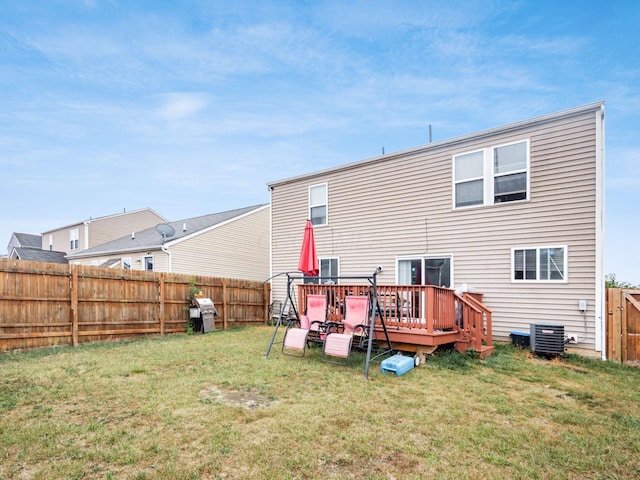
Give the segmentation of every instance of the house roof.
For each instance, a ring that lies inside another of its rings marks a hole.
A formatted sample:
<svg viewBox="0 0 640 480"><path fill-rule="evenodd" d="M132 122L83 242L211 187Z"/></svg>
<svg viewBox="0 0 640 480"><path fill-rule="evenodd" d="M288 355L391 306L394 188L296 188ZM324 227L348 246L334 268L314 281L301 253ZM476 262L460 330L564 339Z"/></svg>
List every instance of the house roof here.
<svg viewBox="0 0 640 480"><path fill-rule="evenodd" d="M126 211L120 213L98 217L93 218L91 217L88 219L79 221L71 224L45 231L43 234L47 234L48 233L66 229L76 226L85 224L86 223L90 223L94 221L106 219L124 215L127 215L144 211L148 211L154 214L160 218L164 219L164 217L148 207L141 209Z"/></svg>
<svg viewBox="0 0 640 480"><path fill-rule="evenodd" d="M65 252L53 251L31 248L15 247L11 256L21 260L25 260L55 263L66 264L68 263Z"/></svg>
<svg viewBox="0 0 640 480"><path fill-rule="evenodd" d="M157 249L177 243L190 236L202 233L221 224L267 206L269 204L263 204L200 216L167 223L176 232L173 236L167 237L163 244L163 237L154 226L97 246L67 255L69 259L126 252Z"/></svg>
<svg viewBox="0 0 640 480"><path fill-rule="evenodd" d="M586 112L600 110L604 116L604 101L597 102L550 114L545 115L522 121L440 141L371 158L341 165L334 167L297 176L274 181L267 183L267 187L271 190L279 185L323 175L333 172L350 169L365 164L380 162L392 158L410 154L429 151L446 147L450 147L474 139L478 139L517 130L526 127L535 125L556 119L572 116Z"/></svg>
<svg viewBox="0 0 640 480"><path fill-rule="evenodd" d="M42 249L42 236L33 234L23 233L14 232L13 234L19 243L20 247L27 248L33 248Z"/></svg>

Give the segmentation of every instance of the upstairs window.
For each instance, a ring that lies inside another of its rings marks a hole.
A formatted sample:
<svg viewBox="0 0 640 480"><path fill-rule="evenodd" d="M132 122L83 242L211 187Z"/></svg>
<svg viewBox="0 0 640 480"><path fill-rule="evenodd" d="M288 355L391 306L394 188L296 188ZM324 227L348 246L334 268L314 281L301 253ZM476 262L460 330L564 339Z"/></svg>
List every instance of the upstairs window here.
<svg viewBox="0 0 640 480"><path fill-rule="evenodd" d="M529 199L529 140L507 144L488 147L481 150L461 154L453 157L454 200L454 208L482 205L491 205L501 203Z"/></svg>
<svg viewBox="0 0 640 480"><path fill-rule="evenodd" d="M309 187L309 216L314 226L319 225L327 225L327 184L325 183Z"/></svg>
<svg viewBox="0 0 640 480"><path fill-rule="evenodd" d="M144 257L144 270L149 271L153 271L153 267L154 265L152 256L148 256Z"/></svg>
<svg viewBox="0 0 640 480"><path fill-rule="evenodd" d="M70 230L70 250L75 250L79 249L79 229L72 229L74 230Z"/></svg>
<svg viewBox="0 0 640 480"><path fill-rule="evenodd" d="M512 280L517 281L566 281L567 263L567 246L556 246L554 247L548 247L517 249L512 249Z"/></svg>
<svg viewBox="0 0 640 480"><path fill-rule="evenodd" d="M525 200L527 197L527 167L528 161L527 146L527 142L521 142L493 148L494 168L494 203L499 203L520 200Z"/></svg>
<svg viewBox="0 0 640 480"><path fill-rule="evenodd" d="M455 183L455 203L456 207L475 205L482 205L484 202L484 152L480 151L461 155L454 157Z"/></svg>

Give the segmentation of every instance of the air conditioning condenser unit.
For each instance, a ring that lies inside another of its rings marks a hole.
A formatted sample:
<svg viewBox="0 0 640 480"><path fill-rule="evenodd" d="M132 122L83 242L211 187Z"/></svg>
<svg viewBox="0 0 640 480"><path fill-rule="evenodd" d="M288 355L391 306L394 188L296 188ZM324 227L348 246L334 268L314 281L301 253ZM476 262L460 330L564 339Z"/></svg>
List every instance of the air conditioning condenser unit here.
<svg viewBox="0 0 640 480"><path fill-rule="evenodd" d="M536 353L546 354L561 355L564 353L565 338L563 325L543 324L530 324L530 342L531 350Z"/></svg>

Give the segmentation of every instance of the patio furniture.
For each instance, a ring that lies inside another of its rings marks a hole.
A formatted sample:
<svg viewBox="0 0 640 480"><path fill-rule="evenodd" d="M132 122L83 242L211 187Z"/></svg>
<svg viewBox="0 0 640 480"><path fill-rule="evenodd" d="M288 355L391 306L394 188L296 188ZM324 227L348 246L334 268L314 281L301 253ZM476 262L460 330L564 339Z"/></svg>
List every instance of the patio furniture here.
<svg viewBox="0 0 640 480"><path fill-rule="evenodd" d="M286 329L282 349L282 354L301 357L305 355L307 346L307 338L309 334L309 320L307 316L303 315L300 320L300 327L293 326Z"/></svg>
<svg viewBox="0 0 640 480"><path fill-rule="evenodd" d="M329 363L334 363L344 365L349 363L351 351L354 344L354 339L358 339L356 346L363 347L366 343L367 335L369 328L370 310L368 296L347 296L344 301L345 303L345 313L343 322L339 323L331 322L327 325L327 333L324 340L323 349L322 360ZM341 358L345 360L337 361L333 358Z"/></svg>
<svg viewBox="0 0 640 480"><path fill-rule="evenodd" d="M306 314L300 316L300 322L306 321L308 324L309 333L307 338L307 342L319 344L323 343L326 332L326 328L327 310L328 304L326 295L318 295L310 294L306 296Z"/></svg>

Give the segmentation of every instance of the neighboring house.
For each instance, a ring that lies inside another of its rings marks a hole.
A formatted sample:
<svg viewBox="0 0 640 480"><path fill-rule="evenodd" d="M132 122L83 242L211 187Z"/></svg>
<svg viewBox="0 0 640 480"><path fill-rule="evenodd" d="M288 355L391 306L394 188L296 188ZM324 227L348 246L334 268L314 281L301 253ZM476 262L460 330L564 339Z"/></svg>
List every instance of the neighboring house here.
<svg viewBox="0 0 640 480"><path fill-rule="evenodd" d="M152 227L159 223L166 222L166 219L148 208L101 217L93 218L42 233L41 250L60 251L69 254L88 249L131 233L137 231Z"/></svg>
<svg viewBox="0 0 640 480"><path fill-rule="evenodd" d="M268 184L271 194L271 275L296 269L306 218L313 220L321 275L370 275L379 264L383 269L378 282L389 284L433 284L455 288L466 286L483 294L484 302L493 312L493 339L508 340L512 331L528 331L532 323L563 324L567 334L577 337L579 353L604 356L605 333L603 252L604 198L604 102L600 102L496 128ZM284 299L287 279L281 275L273 280L274 299Z"/></svg>
<svg viewBox="0 0 640 480"><path fill-rule="evenodd" d="M269 276L269 205L258 205L172 222L130 233L126 236L83 251L69 254L67 258L73 264L97 265L107 267L235 278L262 281ZM168 232L163 239L162 232Z"/></svg>
<svg viewBox="0 0 640 480"><path fill-rule="evenodd" d="M7 252L11 252L13 248L29 248L34 249L41 250L42 242L42 236L38 235L23 233L14 232L11 237L8 244L7 248Z"/></svg>
<svg viewBox="0 0 640 480"><path fill-rule="evenodd" d="M68 263L65 252L51 251L39 249L16 247L14 247L9 254L9 258L13 259L55 263L66 264Z"/></svg>
<svg viewBox="0 0 640 480"><path fill-rule="evenodd" d="M65 257L65 253L56 251L45 251L41 249L42 239L41 235L37 235L22 233L16 233L14 232L11 237L7 249L9 259L28 260L44 262L60 263L64 264L68 263Z"/></svg>

